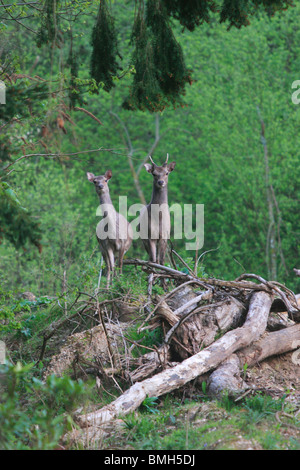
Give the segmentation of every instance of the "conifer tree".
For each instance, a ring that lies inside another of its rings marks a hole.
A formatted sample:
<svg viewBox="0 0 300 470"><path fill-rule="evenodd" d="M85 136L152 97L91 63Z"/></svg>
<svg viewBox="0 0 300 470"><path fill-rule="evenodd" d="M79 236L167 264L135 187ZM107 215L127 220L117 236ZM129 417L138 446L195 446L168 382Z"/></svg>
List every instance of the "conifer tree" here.
<svg viewBox="0 0 300 470"><path fill-rule="evenodd" d="M92 34L92 52L90 69L91 75L99 85L101 81L104 85L104 90L109 92L113 86L114 87L113 77L116 76L119 66L117 60L118 51L117 38L114 23L114 19L110 13L105 0L101 0L100 3L97 19Z"/></svg>
<svg viewBox="0 0 300 470"><path fill-rule="evenodd" d="M57 15L57 11L59 7L60 0L45 0L44 7L42 11L41 18L41 25L37 37L37 46L40 47L45 44L54 43L57 35L58 27L58 23L60 19L59 15Z"/></svg>
<svg viewBox="0 0 300 470"><path fill-rule="evenodd" d="M161 0L148 0L146 6L146 12L141 4L135 19L131 40L135 47L132 59L136 71L130 91L130 95L122 105L127 109L133 109L148 110L152 112L162 111L167 105L172 104L174 107L183 104L182 97L185 92L185 87L187 83L191 83L190 71L186 68L181 47L177 41L170 26L168 13L166 8Z"/></svg>

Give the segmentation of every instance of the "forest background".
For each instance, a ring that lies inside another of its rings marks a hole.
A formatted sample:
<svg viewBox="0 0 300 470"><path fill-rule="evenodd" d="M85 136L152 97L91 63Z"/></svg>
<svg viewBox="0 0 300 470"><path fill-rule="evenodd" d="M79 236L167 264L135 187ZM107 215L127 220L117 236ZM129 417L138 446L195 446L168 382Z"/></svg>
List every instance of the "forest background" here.
<svg viewBox="0 0 300 470"><path fill-rule="evenodd" d="M10 449L55 449L66 431L74 426L72 412L79 406L103 406L128 385L123 376L101 375L101 382L84 374L84 386L73 367L62 377L44 376L51 359L76 333L87 331L100 321L99 301L111 305L121 297L135 313L126 339L137 347L132 356L160 346L162 339L162 330L139 332L147 295L147 275L141 268L125 265L122 276L115 276L110 290L106 290L104 271L101 288L97 289L101 256L96 239L98 198L85 173L103 174L110 168L113 176L109 184L112 200L118 209L119 196L128 196L128 206L151 201L152 178L142 166L150 154L157 163L164 163L167 153L176 166L169 178L169 205L204 204L204 245L198 252L186 251L185 240L171 239L178 270L194 269L198 256L197 275L233 280L246 271L285 284L296 293L300 293L300 279L292 270L299 267L300 232L299 228L300 172L299 128L300 122L300 21L300 3L288 0L185 0L90 1L86 0L0 0L0 102L3 103L4 83L6 103L0 105L0 364L5 351L8 362L1 367L0 420L0 447ZM121 439L115 428L107 439L98 443L100 448L121 448L186 449L233 446L232 437L243 448L253 446L253 435L259 448L299 448L299 422L295 416L293 431L278 419L277 412L290 411L289 404L258 394L237 405L225 399L226 412L236 409L231 420L208 400L204 379L201 394L193 386L159 402L153 396L143 403L141 414L124 420L128 434ZM184 402L189 396L195 399L198 414L200 401L204 420L192 430ZM292 396L298 379L294 364L287 359L293 374L289 382L284 378L282 362L277 368L284 383L284 393ZM97 296L96 315L81 315L82 295L90 302ZM136 240L125 257L147 259L142 243ZM163 292L157 283L153 288L154 296ZM274 417L266 424L271 409ZM269 384L262 379L264 390Z"/></svg>
<svg viewBox="0 0 300 470"><path fill-rule="evenodd" d="M231 28L214 18L190 32L173 19L173 30L183 51L187 69L191 70L191 85L186 85L183 100L174 110L172 106L157 112L123 109L134 72L130 59L132 48L130 40L134 15L134 2L115 1L109 5L115 20L119 52L123 59L121 71L115 74L110 93L100 87L96 94L89 73L92 50L91 33L97 16L98 2L87 2L80 14L74 9L72 22L61 19L60 31L54 39L57 47L51 47L36 30L35 18L27 20L25 29L20 22L1 20L2 80L7 73L14 78L6 82L6 105L1 105L0 156L1 161L0 258L1 291L32 291L37 297L58 295L68 286L83 286L90 281L96 285L100 257L95 236L98 200L93 187L86 178L87 171L102 175L109 167L113 174L110 187L113 202L117 205L119 195L128 196L128 205L150 200L152 179L141 165L149 153L156 162L163 162L168 152L177 167L169 179L169 204L205 204L204 246L201 269L210 276L232 280L246 270L282 282L298 293L300 285L293 272L299 261L299 226L300 174L298 137L300 120L299 105L292 103L292 83L299 78L300 31L299 27L300 3L270 18L264 10L255 16L246 28ZM65 107L70 79L70 60L76 70L72 99L78 101L71 111ZM195 259L195 252L185 251L185 240L173 240L174 248L187 262ZM134 243L126 257L146 257L140 241ZM8 167L15 159L25 156L16 163Z"/></svg>

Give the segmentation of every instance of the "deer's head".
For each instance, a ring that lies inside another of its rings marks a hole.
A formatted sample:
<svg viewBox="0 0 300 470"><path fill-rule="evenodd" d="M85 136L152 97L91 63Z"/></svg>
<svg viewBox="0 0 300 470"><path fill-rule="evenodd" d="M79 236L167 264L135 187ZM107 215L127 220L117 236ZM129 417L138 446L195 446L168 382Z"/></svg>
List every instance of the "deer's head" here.
<svg viewBox="0 0 300 470"><path fill-rule="evenodd" d="M111 170L107 170L104 175L95 176L93 173L87 173L87 178L90 182L94 183L96 191L99 196L105 192L109 192L108 183L108 182L112 176L112 172Z"/></svg>
<svg viewBox="0 0 300 470"><path fill-rule="evenodd" d="M152 163L151 164L147 163L143 164L147 172L153 175L153 179L155 187L159 189L164 188L168 183L168 177L170 173L174 170L176 163L175 161L168 163L168 155L167 153L167 158L163 165L161 166L156 165L150 156L149 155L150 160Z"/></svg>

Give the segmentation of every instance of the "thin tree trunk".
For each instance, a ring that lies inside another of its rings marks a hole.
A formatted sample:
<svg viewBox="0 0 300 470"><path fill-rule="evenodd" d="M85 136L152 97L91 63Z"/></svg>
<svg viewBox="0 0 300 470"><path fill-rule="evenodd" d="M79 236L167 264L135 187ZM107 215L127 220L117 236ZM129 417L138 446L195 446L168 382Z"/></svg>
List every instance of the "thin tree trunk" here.
<svg viewBox="0 0 300 470"><path fill-rule="evenodd" d="M270 176L269 159L267 143L265 136L265 125L261 115L259 107L257 105L257 110L261 125L261 140L264 150L265 174L265 184L267 196L267 205L268 209L269 223L267 235L266 248L266 260L268 271L268 278L276 282L277 276L277 263L276 240L276 226L274 214L273 201L272 186L270 183Z"/></svg>

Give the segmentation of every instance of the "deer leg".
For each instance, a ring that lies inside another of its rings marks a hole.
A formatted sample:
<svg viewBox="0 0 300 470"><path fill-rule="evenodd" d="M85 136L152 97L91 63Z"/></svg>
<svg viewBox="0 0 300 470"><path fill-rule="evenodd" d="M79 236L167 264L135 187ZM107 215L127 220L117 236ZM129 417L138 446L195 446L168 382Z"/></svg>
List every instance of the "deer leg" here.
<svg viewBox="0 0 300 470"><path fill-rule="evenodd" d="M165 257L167 246L167 240L165 239L161 239L159 240L158 249L158 256L159 264L164 265L165 261Z"/></svg>
<svg viewBox="0 0 300 470"><path fill-rule="evenodd" d="M119 254L119 259L118 263L120 271L121 275L122 274L123 260L125 252L125 248L121 248Z"/></svg>
<svg viewBox="0 0 300 470"><path fill-rule="evenodd" d="M151 261L155 263L157 262L157 253L156 240L149 240L149 253L150 261Z"/></svg>
<svg viewBox="0 0 300 470"><path fill-rule="evenodd" d="M107 278L107 287L108 289L110 284L111 274L113 277L114 271L114 254L112 249L108 249L107 254L108 261L107 265L108 269Z"/></svg>
<svg viewBox="0 0 300 470"><path fill-rule="evenodd" d="M164 265L165 261L165 257L167 245L167 240L165 239L160 239L158 245L158 260L159 264ZM161 281L162 288L166 291L167 290L167 286L165 278L162 278Z"/></svg>

